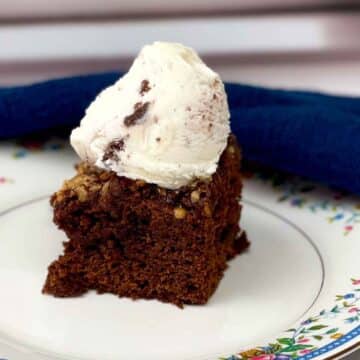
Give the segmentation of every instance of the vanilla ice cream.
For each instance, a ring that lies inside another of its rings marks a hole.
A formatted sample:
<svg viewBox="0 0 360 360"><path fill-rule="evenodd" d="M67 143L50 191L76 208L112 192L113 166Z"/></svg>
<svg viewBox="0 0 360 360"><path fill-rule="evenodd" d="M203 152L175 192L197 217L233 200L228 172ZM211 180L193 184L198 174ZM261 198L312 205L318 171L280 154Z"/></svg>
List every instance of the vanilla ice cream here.
<svg viewBox="0 0 360 360"><path fill-rule="evenodd" d="M209 178L216 170L220 156L226 146L230 131L228 106L224 86L218 74L207 67L193 50L177 43L156 42L143 48L131 67L128 73L111 86L102 91L89 107L79 127L73 130L71 137L71 144L82 159L102 168L114 171L119 175L134 179L140 179L170 189L175 189L188 184L198 178Z"/></svg>

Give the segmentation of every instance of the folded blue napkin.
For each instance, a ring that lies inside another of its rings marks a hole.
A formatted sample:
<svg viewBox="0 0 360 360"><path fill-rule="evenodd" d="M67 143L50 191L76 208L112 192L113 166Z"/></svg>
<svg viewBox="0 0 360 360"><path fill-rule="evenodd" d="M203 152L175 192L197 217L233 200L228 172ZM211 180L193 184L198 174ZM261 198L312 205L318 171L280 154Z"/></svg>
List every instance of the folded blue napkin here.
<svg viewBox="0 0 360 360"><path fill-rule="evenodd" d="M278 169L287 171L360 194L360 98L351 98L307 92L275 90L237 84L226 84L226 88L231 112L231 126L243 149L245 159ZM79 122L86 108L100 90L115 82L121 74L115 72L54 80L27 86L8 88L0 88L0 139L21 136L44 130L62 127L75 127Z"/></svg>

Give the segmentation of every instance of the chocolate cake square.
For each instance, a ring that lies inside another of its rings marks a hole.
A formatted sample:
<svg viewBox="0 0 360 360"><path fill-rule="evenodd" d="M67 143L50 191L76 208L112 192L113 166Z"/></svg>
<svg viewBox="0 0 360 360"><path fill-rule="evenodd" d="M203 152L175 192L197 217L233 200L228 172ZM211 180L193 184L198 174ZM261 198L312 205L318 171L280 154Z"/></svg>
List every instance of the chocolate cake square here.
<svg viewBox="0 0 360 360"><path fill-rule="evenodd" d="M186 304L205 304L217 288L229 260L248 246L246 235L239 227L241 207L239 203L242 186L240 167L241 154L234 136L230 135L227 146L221 157L216 172L207 180L199 180L175 190L166 189L144 181L118 176L113 172L97 168L84 162L77 166L77 175L64 183L63 187L51 197L51 204L54 209L54 221L66 234L69 239L64 245L64 254L50 265L43 292L59 297L77 296L94 289L99 293L110 293L134 299L156 299L182 306Z"/></svg>

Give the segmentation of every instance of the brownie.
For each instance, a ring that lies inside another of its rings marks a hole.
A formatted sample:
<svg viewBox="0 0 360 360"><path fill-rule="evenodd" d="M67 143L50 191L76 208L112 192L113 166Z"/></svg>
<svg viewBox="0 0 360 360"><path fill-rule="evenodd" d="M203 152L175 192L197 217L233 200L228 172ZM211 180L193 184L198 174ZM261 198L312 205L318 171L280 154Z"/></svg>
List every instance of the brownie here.
<svg viewBox="0 0 360 360"><path fill-rule="evenodd" d="M134 299L156 299L182 306L186 304L205 304L216 289L222 277L228 261L249 246L246 235L239 227L241 207L239 203L242 186L240 167L241 154L235 138L231 135L220 159L216 173L209 179L200 180L177 190L170 190L139 180L132 180L85 163L77 165L77 175L64 183L63 187L51 197L51 204L54 209L54 221L70 240L64 243L64 254L50 265L43 292L59 297L77 296L94 289L99 293L110 293Z"/></svg>

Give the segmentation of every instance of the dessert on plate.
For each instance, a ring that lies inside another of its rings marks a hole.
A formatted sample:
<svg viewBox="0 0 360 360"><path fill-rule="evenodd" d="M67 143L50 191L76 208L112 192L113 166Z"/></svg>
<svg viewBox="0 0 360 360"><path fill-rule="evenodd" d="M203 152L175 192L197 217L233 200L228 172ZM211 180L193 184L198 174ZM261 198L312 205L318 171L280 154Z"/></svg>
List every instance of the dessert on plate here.
<svg viewBox="0 0 360 360"><path fill-rule="evenodd" d="M54 221L66 234L69 239L64 245L64 253L50 265L43 292L59 297L78 296L90 290L136 299L156 299L181 306L185 304L205 304L216 289L230 260L248 246L246 235L239 227L242 180L240 170L241 153L235 138L230 131L228 105L223 83L218 75L206 66L193 50L179 44L157 42L144 47L125 76L101 92L88 109L78 128L71 133L71 144L83 161L76 167L77 174L52 196L51 203L54 209Z"/></svg>

